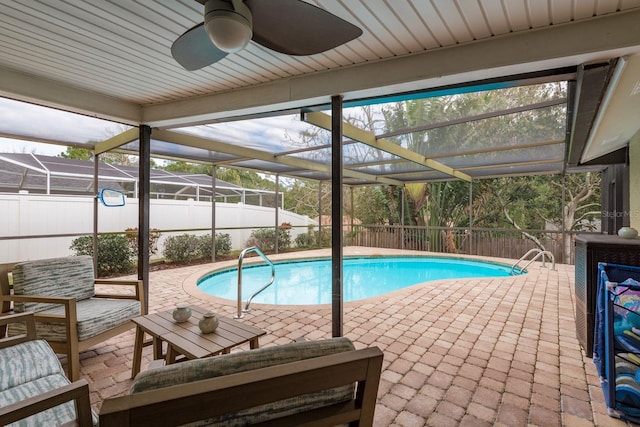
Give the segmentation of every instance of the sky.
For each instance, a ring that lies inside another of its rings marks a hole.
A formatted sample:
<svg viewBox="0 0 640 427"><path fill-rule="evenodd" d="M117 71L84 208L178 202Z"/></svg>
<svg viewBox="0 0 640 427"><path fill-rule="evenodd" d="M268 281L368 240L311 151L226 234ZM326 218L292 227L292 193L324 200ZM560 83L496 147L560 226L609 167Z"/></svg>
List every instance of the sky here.
<svg viewBox="0 0 640 427"><path fill-rule="evenodd" d="M32 153L55 156L66 150L66 146L42 143L36 143L9 138L8 135L23 135L27 137L47 139L75 143L85 143L89 141L98 141L107 139L130 128L125 125L82 115L44 107L0 97L0 135L6 135L0 138L0 152L19 153Z"/></svg>
<svg viewBox="0 0 640 427"><path fill-rule="evenodd" d="M0 138L0 152L9 153L29 153L40 154L50 156L57 156L66 150L66 147L50 144L37 143L6 138Z"/></svg>

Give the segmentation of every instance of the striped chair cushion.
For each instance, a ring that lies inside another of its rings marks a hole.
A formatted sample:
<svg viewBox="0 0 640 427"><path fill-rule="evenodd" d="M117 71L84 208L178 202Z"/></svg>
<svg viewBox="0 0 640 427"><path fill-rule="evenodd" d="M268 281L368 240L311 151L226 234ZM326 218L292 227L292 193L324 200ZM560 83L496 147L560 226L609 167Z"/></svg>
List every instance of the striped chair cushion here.
<svg viewBox="0 0 640 427"><path fill-rule="evenodd" d="M353 344L346 338L334 338L326 340L298 342L277 346L188 361L142 372L136 376L130 392L132 394L154 389L241 372L327 355L354 350ZM211 425L242 426L265 421L316 408L350 400L354 394L354 385L348 385L329 390L288 399L191 424L189 426Z"/></svg>
<svg viewBox="0 0 640 427"><path fill-rule="evenodd" d="M33 340L0 349L0 408L22 401L27 398L39 395L45 392L70 384L57 357L45 340ZM55 426L76 421L75 402L70 401L8 425L12 427L26 427ZM92 411L93 424L98 425L97 415Z"/></svg>
<svg viewBox="0 0 640 427"><path fill-rule="evenodd" d="M16 264L13 269L13 286L15 295L33 295L74 297L78 300L90 298L95 295L94 286L94 278L93 261L90 256L70 256L65 257L31 261ZM14 307L16 312L32 311L39 312L55 306L49 304L27 303L15 303Z"/></svg>
<svg viewBox="0 0 640 427"><path fill-rule="evenodd" d="M134 300L126 300L98 298L91 298L78 301L76 305L78 320L77 326L78 332L78 340L82 341L126 323L132 318L141 315L141 307L139 302ZM65 342L67 337L64 323L48 323L36 322L36 332L38 338L56 342ZM21 323L14 323L9 325L10 336L25 332L25 325ZM64 307L58 305L51 309L42 311L38 314L49 314L64 315Z"/></svg>
<svg viewBox="0 0 640 427"><path fill-rule="evenodd" d="M0 351L0 365L1 369L0 380L0 390L6 390L21 384L29 382L42 377L59 374L65 375L63 369L57 357L53 352L50 346L43 340L34 340L25 342L4 348Z"/></svg>
<svg viewBox="0 0 640 427"><path fill-rule="evenodd" d="M26 342L5 348L0 351L0 366L2 370L0 378L0 407L20 402L26 398L38 395L55 388L69 384L59 360L47 343L42 340ZM76 416L74 402L68 402L9 425L14 426L33 426L56 425L75 420Z"/></svg>
<svg viewBox="0 0 640 427"><path fill-rule="evenodd" d="M68 380L63 374L54 374L25 383L0 392L0 407L14 403L20 402L26 398L38 395L56 388L70 384ZM23 419L15 423L10 424L7 426L18 426L22 427L31 426L35 427L48 426L56 426L76 420L75 404L71 401Z"/></svg>

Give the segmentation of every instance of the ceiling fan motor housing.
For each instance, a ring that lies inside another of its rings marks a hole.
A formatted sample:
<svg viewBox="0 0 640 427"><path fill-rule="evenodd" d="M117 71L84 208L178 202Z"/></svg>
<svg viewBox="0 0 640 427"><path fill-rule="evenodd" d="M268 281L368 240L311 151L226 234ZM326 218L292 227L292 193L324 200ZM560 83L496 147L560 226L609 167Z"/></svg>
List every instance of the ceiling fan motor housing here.
<svg viewBox="0 0 640 427"><path fill-rule="evenodd" d="M205 14L204 23L206 31L212 41L220 50L230 53L237 52L243 49L252 38L252 15L250 9L246 6L242 0L234 0L230 2L222 0L208 0L205 5Z"/></svg>

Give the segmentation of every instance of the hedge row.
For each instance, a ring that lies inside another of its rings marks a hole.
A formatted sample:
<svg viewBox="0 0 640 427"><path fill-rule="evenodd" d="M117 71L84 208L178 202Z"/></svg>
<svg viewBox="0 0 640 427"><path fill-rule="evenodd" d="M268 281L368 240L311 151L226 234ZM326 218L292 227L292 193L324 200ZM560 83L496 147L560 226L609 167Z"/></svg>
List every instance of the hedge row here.
<svg viewBox="0 0 640 427"><path fill-rule="evenodd" d="M130 273L135 270L135 260L137 256L137 239L133 239L132 235L135 230L127 230L127 235L111 234L98 234L98 278ZM163 254L168 261L180 263L211 258L211 234L199 236L188 234L178 235L166 238ZM73 240L70 248L77 255L86 255L93 256L93 236L82 236ZM216 255L228 254L231 249L231 239L229 234L216 233ZM150 235L150 248L155 249L160 234L155 232ZM150 252L155 253L154 249Z"/></svg>

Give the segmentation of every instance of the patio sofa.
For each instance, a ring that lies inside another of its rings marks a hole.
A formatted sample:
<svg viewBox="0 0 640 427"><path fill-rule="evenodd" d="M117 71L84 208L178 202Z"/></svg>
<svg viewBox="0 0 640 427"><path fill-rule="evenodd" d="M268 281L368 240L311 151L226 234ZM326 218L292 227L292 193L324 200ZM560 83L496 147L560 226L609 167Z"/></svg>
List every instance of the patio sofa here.
<svg viewBox="0 0 640 427"><path fill-rule="evenodd" d="M88 383L85 379L72 383L68 380L56 355L46 341L35 339L35 321L32 312L0 316L0 426L50 426L76 423L82 427L92 426L97 420L91 412ZM23 323L27 333L5 338L2 333L8 324Z"/></svg>
<svg viewBox="0 0 640 427"><path fill-rule="evenodd" d="M328 340L299 342L188 361L147 370L137 375L128 395L104 400L99 417L99 427L122 426L171 426L184 424L238 426L252 425L295 426L310 422L314 425L346 424L372 426L382 365L383 353L376 347L355 350L348 338L333 338ZM35 339L35 323L31 312L0 316L0 332L7 323L24 322L27 334L0 339L0 425L25 426L76 424L85 427L96 425L97 419L90 406L88 383L84 379L71 383L65 376L57 357L45 341Z"/></svg>
<svg viewBox="0 0 640 427"><path fill-rule="evenodd" d="M310 423L314 425L330 425L345 424L365 426L372 426L383 355L376 346L355 351L353 344L346 338L333 338L327 340L298 342L188 361L147 370L137 375L132 385L129 395L105 400L100 411L100 427L121 426L164 426L184 424L238 426L252 425L295 426Z"/></svg>

